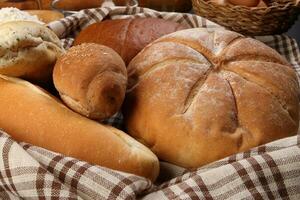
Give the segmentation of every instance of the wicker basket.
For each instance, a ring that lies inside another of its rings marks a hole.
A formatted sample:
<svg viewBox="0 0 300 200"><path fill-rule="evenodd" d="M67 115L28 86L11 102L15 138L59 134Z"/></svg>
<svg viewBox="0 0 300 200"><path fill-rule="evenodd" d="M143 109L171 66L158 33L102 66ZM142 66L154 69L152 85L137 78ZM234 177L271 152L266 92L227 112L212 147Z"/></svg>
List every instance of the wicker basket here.
<svg viewBox="0 0 300 200"><path fill-rule="evenodd" d="M219 5L208 0L192 0L195 13L210 20L219 24L231 30L247 35L267 35L280 34L286 31L293 25L297 18L300 10L300 1L290 0L275 0L269 3L268 7L256 7L252 8L243 6L225 5Z"/></svg>

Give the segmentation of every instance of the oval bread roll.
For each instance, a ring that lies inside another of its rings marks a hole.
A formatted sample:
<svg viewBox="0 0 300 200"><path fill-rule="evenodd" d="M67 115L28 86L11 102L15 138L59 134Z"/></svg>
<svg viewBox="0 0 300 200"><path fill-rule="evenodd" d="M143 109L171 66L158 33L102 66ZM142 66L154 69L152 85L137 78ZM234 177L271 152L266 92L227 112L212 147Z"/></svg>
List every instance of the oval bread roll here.
<svg viewBox="0 0 300 200"><path fill-rule="evenodd" d="M0 74L9 76L18 77L39 82L46 82L51 79L53 68L58 56L62 54L64 50L58 37L50 29L43 25L34 22L24 21L12 21L6 23L0 24Z"/></svg>
<svg viewBox="0 0 300 200"><path fill-rule="evenodd" d="M87 43L70 48L63 56L61 56L58 60L54 68L53 75L54 84L64 102L73 110L89 118L97 120L102 120L110 117L116 113L120 108L123 102L125 95L127 83L127 71L125 65L121 57L113 50L105 46L91 43L85 44Z"/></svg>
<svg viewBox="0 0 300 200"><path fill-rule="evenodd" d="M80 32L78 36L75 38L74 45L78 45L84 43L95 43L107 46L111 48L117 52L123 59L126 65L147 45L162 36L179 30L185 29L186 27L178 23L173 22L162 19L154 18L136 18L134 19L126 19L106 20L90 25Z"/></svg>
<svg viewBox="0 0 300 200"><path fill-rule="evenodd" d="M0 78L0 127L18 141L22 141L57 152L98 165L146 177L154 181L158 175L159 169L159 163L157 157L147 148L139 143L123 132L112 127L102 125L94 121L88 119L70 110L65 106L42 90L26 81L1 75Z"/></svg>
<svg viewBox="0 0 300 200"><path fill-rule="evenodd" d="M228 31L219 30L215 31L209 31L205 29L189 29L174 33L159 39L147 47L133 59L128 68L129 87L125 102L124 111L127 129L131 135L151 148L159 158L184 167L195 168L225 157L271 141L296 134L298 129L299 121L299 102L298 95L299 87L296 74L287 61L274 50L259 41Z"/></svg>

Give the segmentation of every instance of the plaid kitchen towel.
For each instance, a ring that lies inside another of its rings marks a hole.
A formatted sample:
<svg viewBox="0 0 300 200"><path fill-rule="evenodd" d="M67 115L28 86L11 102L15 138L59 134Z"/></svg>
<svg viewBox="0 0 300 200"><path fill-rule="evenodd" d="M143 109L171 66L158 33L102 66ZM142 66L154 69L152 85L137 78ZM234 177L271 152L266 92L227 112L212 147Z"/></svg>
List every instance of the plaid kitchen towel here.
<svg viewBox="0 0 300 200"><path fill-rule="evenodd" d="M17 143L5 133L0 131L0 146L2 157L0 161L0 199L112 199L127 200L142 199L148 200L157 199L277 199L300 199L300 135L280 140L255 148L250 151L234 155L198 169L194 171L186 172L182 175L158 185L153 184L145 178L93 165L24 143Z"/></svg>
<svg viewBox="0 0 300 200"><path fill-rule="evenodd" d="M192 171L187 171L181 168L164 163L161 164L161 172L158 182L154 184L144 178L94 165L24 143L17 143L6 133L0 131L0 151L2 155L0 162L0 199L7 199L143 199L279 199L300 199L300 135L279 140L224 159ZM200 17L192 14L164 13L137 7L107 7L94 9L84 10L58 21L52 23L48 26L61 38L65 47L69 48L72 44L74 36L81 30L92 23L100 21L105 18L152 17L162 18L185 24L191 27L201 27L209 29L223 28ZM300 70L300 54L297 44L293 38L283 35L255 37L275 49L288 59L299 74ZM122 126L122 116L118 114L106 122L118 127Z"/></svg>

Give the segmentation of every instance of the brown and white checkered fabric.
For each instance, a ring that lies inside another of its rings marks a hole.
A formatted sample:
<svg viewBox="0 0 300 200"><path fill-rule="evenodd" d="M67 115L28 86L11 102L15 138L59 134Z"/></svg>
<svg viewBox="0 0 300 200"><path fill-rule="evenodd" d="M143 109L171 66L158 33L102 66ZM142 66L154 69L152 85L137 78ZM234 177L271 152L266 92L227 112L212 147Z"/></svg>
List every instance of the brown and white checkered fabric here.
<svg viewBox="0 0 300 200"><path fill-rule="evenodd" d="M300 151L296 136L281 140L253 149L250 151L235 155L229 157L202 168L185 174L159 186L157 191L147 195L142 199L232 199L300 199Z"/></svg>
<svg viewBox="0 0 300 200"><path fill-rule="evenodd" d="M71 158L33 146L24 143L18 144L5 133L0 130L0 146L2 157L0 164L0 198L3 199L68 199L135 199L136 196L148 190L152 189L153 186L150 181L144 178L133 175L120 172L98 166L94 166L82 161Z"/></svg>
<svg viewBox="0 0 300 200"><path fill-rule="evenodd" d="M0 199L117 199L121 200L128 199L206 199L300 199L300 144L299 136L290 137L262 146L255 148L250 151L231 156L191 172L186 172L182 175L156 186L144 178L93 165L24 143L17 143L5 133L0 131L0 146L2 157L0 164Z"/></svg>
<svg viewBox="0 0 300 200"><path fill-rule="evenodd" d="M144 178L93 165L24 143L17 143L5 133L0 130L0 151L2 155L0 162L0 199L121 199L144 199L148 200L157 199L291 199L300 200L300 135L279 140L253 149L247 152L237 154L192 171L187 171L163 162L159 182L154 184ZM86 10L52 23L48 25L61 39L66 48L71 46L75 35L82 29L90 24L108 17L114 19L132 17L158 17L189 25L191 27L202 27L210 29L221 28L215 24L196 15L172 13L161 13L147 9L117 7L115 8L102 8ZM274 48L289 60L300 75L300 54L296 41L289 37L284 35L255 37ZM118 126L122 124L122 116L118 114L106 122Z"/></svg>

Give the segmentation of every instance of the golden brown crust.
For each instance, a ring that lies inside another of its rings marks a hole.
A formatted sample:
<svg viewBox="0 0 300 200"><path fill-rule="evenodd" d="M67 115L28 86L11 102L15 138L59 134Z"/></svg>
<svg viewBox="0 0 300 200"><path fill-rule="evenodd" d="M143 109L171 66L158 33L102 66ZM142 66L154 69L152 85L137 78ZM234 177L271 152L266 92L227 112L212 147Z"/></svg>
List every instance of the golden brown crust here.
<svg viewBox="0 0 300 200"><path fill-rule="evenodd" d="M107 20L93 24L85 29L75 38L74 45L85 43L96 43L104 45L109 47L115 50L123 59L127 65L135 55L136 56L145 46L161 36L180 30L187 28L177 23L155 18L137 18L135 19L129 19Z"/></svg>
<svg viewBox="0 0 300 200"><path fill-rule="evenodd" d="M272 49L257 41L229 31L218 31L210 32L204 29L189 29L164 36L148 46L134 58L128 66L129 86L124 106L126 126L130 134L149 147L162 159L184 167L195 168L238 152L247 150L252 147L295 134L297 132L299 118L298 114L299 102L297 95L299 90L296 74L285 59Z"/></svg>
<svg viewBox="0 0 300 200"><path fill-rule="evenodd" d="M29 10L25 11L32 15L36 15L40 21L41 21L47 24L48 23L58 20L64 17L65 16L61 13L56 11L48 10Z"/></svg>
<svg viewBox="0 0 300 200"><path fill-rule="evenodd" d="M174 11L185 12L189 12L192 8L192 1L188 0L177 0L173 1L167 0L160 1L162 0L139 0L139 6L142 7L147 7L153 9L167 11Z"/></svg>
<svg viewBox="0 0 300 200"><path fill-rule="evenodd" d="M103 1L104 0L88 0L90 1L82 0L75 0L77 1L71 0L60 0L60 1L56 3L55 7L59 9L68 10L80 10L84 9L100 7L102 5Z"/></svg>
<svg viewBox="0 0 300 200"><path fill-rule="evenodd" d="M108 118L115 114L120 108L124 100L127 83L127 73L125 65L120 56L113 50L106 46L90 43L85 43L80 45L72 47L64 55L59 58L54 68L53 75L54 84L64 102L72 109L83 115L92 119L101 120Z"/></svg>
<svg viewBox="0 0 300 200"><path fill-rule="evenodd" d="M23 141L38 146L98 165L139 175L155 180L158 174L159 168L158 158L148 149L123 132L111 127L102 125L73 112L46 93L28 82L19 79L9 78L1 75L0 78L0 128L9 133L12 137L18 141Z"/></svg>

